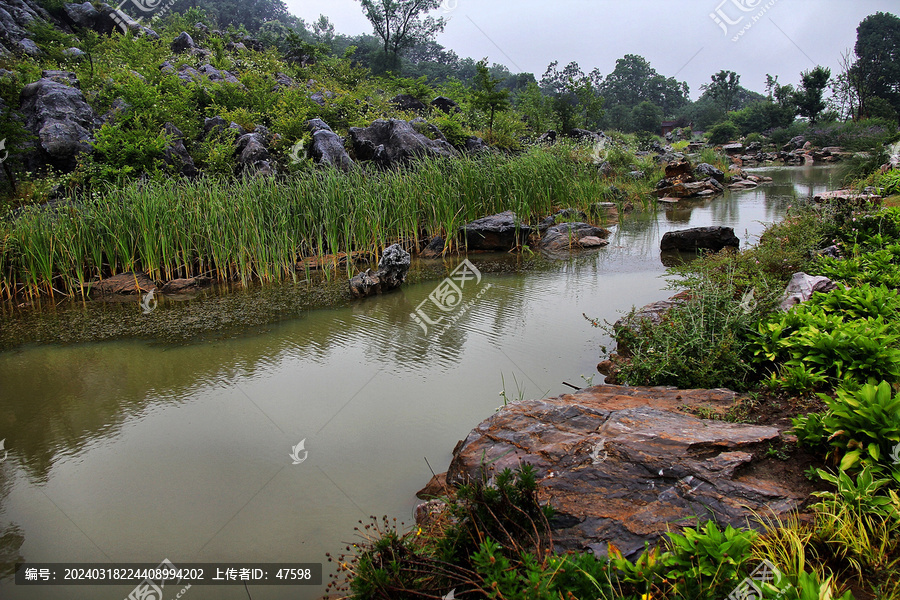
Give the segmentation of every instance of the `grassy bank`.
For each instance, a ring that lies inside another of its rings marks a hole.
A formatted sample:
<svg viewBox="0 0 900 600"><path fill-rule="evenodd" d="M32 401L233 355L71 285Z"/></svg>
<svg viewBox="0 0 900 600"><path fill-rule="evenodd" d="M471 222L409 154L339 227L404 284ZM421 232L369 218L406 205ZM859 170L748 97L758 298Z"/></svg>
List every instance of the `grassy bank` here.
<svg viewBox="0 0 900 600"><path fill-rule="evenodd" d="M158 281L204 274L221 280L262 281L284 280L295 276L299 259L356 251L375 255L395 241L412 250L438 234L456 246L458 228L470 220L512 209L523 221L532 223L562 207L575 207L588 211L596 201L644 202L662 170L651 159L640 160L623 151L618 168L606 178L598 172L589 148L563 145L549 149L535 148L514 156L494 154L449 160L421 160L403 170L343 173L328 169L310 169L281 181L274 178L163 180L132 183L124 187L101 190L52 207L30 206L0 223L0 296L47 294L79 295L86 282L121 272L145 271ZM634 161L648 176L638 181L626 175Z"/></svg>

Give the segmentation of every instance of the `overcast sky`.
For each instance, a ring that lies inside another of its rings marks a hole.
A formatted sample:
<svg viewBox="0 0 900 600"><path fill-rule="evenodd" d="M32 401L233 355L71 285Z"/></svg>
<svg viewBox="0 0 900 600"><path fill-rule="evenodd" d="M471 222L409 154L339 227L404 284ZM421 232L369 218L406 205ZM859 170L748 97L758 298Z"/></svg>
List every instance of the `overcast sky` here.
<svg viewBox="0 0 900 600"><path fill-rule="evenodd" d="M740 73L742 86L763 93L766 73L779 76L779 83L797 83L801 72L820 64L839 74L840 53L854 45L859 21L876 11L900 13L896 0L554 0L443 0L443 6L432 14L448 16L449 23L436 40L461 56L505 64L512 72L532 72L539 79L551 61L558 60L562 66L576 60L585 73L597 66L605 76L614 68L616 59L630 53L644 56L660 74L688 82L693 100L700 95L700 85L709 81L710 75L723 69ZM351 35L373 32L357 0L284 0L292 13L310 22L323 13L330 18L339 33Z"/></svg>

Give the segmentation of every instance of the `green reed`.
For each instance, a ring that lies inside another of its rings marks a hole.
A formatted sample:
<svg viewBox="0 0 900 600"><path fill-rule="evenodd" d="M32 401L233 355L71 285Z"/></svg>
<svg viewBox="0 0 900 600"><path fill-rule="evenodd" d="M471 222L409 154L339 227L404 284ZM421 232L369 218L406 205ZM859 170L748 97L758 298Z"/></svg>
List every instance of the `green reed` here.
<svg viewBox="0 0 900 600"><path fill-rule="evenodd" d="M565 152L534 149L516 156L488 155L475 158L423 159L403 169L380 172L317 170L282 180L262 177L228 180L205 177L192 180L144 181L79 196L66 204L53 207L27 207L12 220L0 221L0 296L81 294L85 283L121 272L142 270L158 281L204 274L220 280L273 281L296 278L297 262L306 257L361 252L376 257L385 246L398 242L410 249L440 234L451 249L458 248L457 232L467 221L511 209L524 221L532 223L562 207L588 208L592 203L606 199L610 181L602 178L591 164L572 160ZM637 183L630 188L637 199L645 192Z"/></svg>

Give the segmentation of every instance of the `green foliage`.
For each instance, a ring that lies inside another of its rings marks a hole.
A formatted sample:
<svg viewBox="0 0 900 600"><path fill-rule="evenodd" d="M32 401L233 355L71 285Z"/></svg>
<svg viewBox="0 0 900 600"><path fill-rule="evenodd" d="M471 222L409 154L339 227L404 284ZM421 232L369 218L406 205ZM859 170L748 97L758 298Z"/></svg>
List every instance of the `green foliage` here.
<svg viewBox="0 0 900 600"><path fill-rule="evenodd" d="M715 125L709 132L709 143L717 145L723 144L736 139L739 137L740 132L737 126L732 121L725 121Z"/></svg>
<svg viewBox="0 0 900 600"><path fill-rule="evenodd" d="M735 107L735 102L740 86L740 76L736 72L723 70L711 76L711 83L703 84L700 88L705 91L703 92L717 102L726 113Z"/></svg>
<svg viewBox="0 0 900 600"><path fill-rule="evenodd" d="M767 100L763 100L752 104L740 110L728 114L728 120L734 124L742 135L763 133L771 130L790 126L795 117L795 108L791 105L784 105Z"/></svg>
<svg viewBox="0 0 900 600"><path fill-rule="evenodd" d="M509 90L503 89L497 89L501 79L491 77L487 67L487 58L478 61L472 102L474 107L481 110L489 111L488 129L490 134L493 130L494 117L496 112L504 112L509 109Z"/></svg>
<svg viewBox="0 0 900 600"><path fill-rule="evenodd" d="M810 124L815 124L821 112L825 109L826 105L822 97L831 75L831 70L825 67L817 66L813 69L801 73L801 85L799 90L794 93L793 100L799 114L809 119Z"/></svg>

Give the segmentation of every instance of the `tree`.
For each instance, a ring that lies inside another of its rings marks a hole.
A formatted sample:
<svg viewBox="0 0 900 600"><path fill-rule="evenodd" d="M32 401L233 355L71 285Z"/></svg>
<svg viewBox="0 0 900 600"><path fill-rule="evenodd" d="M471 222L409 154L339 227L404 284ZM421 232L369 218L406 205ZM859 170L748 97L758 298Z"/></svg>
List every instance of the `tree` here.
<svg viewBox="0 0 900 600"><path fill-rule="evenodd" d="M491 75L487 65L487 57L476 64L477 70L473 98L473 103L476 108L490 111L488 134L492 134L492 129L495 112L508 110L510 105L509 100L510 93L508 89L497 89L502 80Z"/></svg>
<svg viewBox="0 0 900 600"><path fill-rule="evenodd" d="M554 61L548 67L541 80L541 86L551 97L551 107L556 116L561 132L566 133L580 126L592 128L598 126L603 114L603 98L599 96L599 84L601 77L596 67L589 75L584 74L576 62L569 63L562 71L558 70L558 61Z"/></svg>
<svg viewBox="0 0 900 600"><path fill-rule="evenodd" d="M436 18L425 15L430 11L438 8L443 0L358 0L361 4L366 17L372 25L376 35L382 42L386 68L395 70L399 67L401 54L418 42L432 39L445 28L446 21L444 17Z"/></svg>
<svg viewBox="0 0 900 600"><path fill-rule="evenodd" d="M800 115L808 118L811 123L815 123L822 111L827 107L823 99L823 93L831 77L831 70L817 65L814 69L801 73L801 88L793 94L793 100Z"/></svg>
<svg viewBox="0 0 900 600"><path fill-rule="evenodd" d="M607 120L613 126L623 130L627 130L622 120L611 118L616 115L624 115L625 111L611 111L615 106L625 106L629 112L643 101L648 101L661 108L664 116L669 116L689 103L689 89L686 83L677 81L672 77L666 78L655 71L646 59L638 55L628 54L617 60L615 68L599 85L599 93L603 97L605 106L609 109Z"/></svg>
<svg viewBox="0 0 900 600"><path fill-rule="evenodd" d="M202 10L208 15L216 26L223 29L231 25L238 27L242 25L251 32L256 32L265 22L275 20L290 26L295 25L297 20L288 10L283 0L175 0L170 9L169 13L184 13L193 8Z"/></svg>
<svg viewBox="0 0 900 600"><path fill-rule="evenodd" d="M733 109L736 96L739 88L740 76L736 72L723 70L718 73L711 76L711 83L702 85L701 88L727 112Z"/></svg>
<svg viewBox="0 0 900 600"><path fill-rule="evenodd" d="M640 132L647 132L657 134L660 130L662 120L663 116L663 112L661 108L649 101L644 101L633 108L631 115L631 124L635 131Z"/></svg>
<svg viewBox="0 0 900 600"><path fill-rule="evenodd" d="M857 40L855 46L856 61L849 72L852 85L856 88L859 105L859 116L864 117L869 115L868 104L871 97L879 97L889 102L894 108L900 114L900 17L887 13L878 12L865 18L857 28Z"/></svg>

